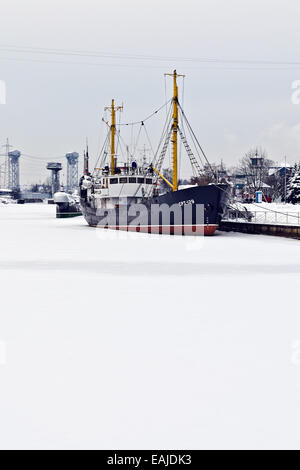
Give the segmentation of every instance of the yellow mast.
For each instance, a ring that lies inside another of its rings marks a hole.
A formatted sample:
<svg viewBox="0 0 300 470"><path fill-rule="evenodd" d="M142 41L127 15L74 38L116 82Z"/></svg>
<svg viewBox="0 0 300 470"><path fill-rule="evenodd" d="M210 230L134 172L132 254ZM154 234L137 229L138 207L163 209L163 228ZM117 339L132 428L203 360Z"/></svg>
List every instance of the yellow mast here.
<svg viewBox="0 0 300 470"><path fill-rule="evenodd" d="M114 173L115 167L114 169L115 163L115 114L114 99L112 99L111 112L111 174L114 175Z"/></svg>
<svg viewBox="0 0 300 470"><path fill-rule="evenodd" d="M123 105L121 106L115 107L114 103L114 99L112 99L112 102L111 107L105 107L105 110L109 110L111 113L111 174L114 175L115 171L115 144L116 124L116 111L120 110L121 112L123 109Z"/></svg>
<svg viewBox="0 0 300 470"><path fill-rule="evenodd" d="M177 144L178 122L178 94L177 79L177 75L176 70L174 70L173 79L173 86L174 90L173 95L173 141L172 139L173 147L173 191L176 191L178 188L178 151Z"/></svg>
<svg viewBox="0 0 300 470"><path fill-rule="evenodd" d="M179 76L184 77L184 75L180 75L174 70L173 74L164 74L173 77L173 122L172 127L173 133L172 138L173 150L172 148L173 158L173 191L177 191L178 187L178 94L177 77Z"/></svg>

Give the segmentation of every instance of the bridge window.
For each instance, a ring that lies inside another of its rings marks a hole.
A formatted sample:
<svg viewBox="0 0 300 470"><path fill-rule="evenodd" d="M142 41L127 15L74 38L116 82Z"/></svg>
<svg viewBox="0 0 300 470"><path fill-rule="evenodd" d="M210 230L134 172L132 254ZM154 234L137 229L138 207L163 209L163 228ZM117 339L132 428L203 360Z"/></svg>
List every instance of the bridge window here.
<svg viewBox="0 0 300 470"><path fill-rule="evenodd" d="M117 184L118 182L118 178L111 178L110 180L110 184Z"/></svg>

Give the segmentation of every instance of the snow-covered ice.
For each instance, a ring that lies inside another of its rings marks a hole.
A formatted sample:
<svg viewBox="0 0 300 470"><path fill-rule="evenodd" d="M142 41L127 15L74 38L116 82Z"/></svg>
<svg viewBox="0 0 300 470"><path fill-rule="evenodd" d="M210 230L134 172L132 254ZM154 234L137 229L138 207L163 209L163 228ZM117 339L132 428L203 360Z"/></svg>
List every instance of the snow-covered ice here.
<svg viewBox="0 0 300 470"><path fill-rule="evenodd" d="M204 239L127 234L88 228L83 218L55 219L55 206L39 205L0 205L1 252L0 257L0 448L7 448L198 449L225 448L300 448L299 430L300 414L300 318L299 311L300 243L296 240L230 233Z"/></svg>

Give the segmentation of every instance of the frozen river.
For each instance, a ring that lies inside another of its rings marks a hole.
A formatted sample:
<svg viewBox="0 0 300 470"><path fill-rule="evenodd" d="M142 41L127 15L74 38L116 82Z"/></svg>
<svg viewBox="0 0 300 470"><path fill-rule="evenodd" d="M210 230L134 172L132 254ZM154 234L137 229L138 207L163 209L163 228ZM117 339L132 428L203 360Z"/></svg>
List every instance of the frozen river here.
<svg viewBox="0 0 300 470"><path fill-rule="evenodd" d="M55 206L39 205L0 205L0 250L0 448L92 448L119 449L300 448L300 314L298 293L300 284L300 241L238 234L221 234L205 239L151 236L98 230L87 227L83 218L55 219Z"/></svg>

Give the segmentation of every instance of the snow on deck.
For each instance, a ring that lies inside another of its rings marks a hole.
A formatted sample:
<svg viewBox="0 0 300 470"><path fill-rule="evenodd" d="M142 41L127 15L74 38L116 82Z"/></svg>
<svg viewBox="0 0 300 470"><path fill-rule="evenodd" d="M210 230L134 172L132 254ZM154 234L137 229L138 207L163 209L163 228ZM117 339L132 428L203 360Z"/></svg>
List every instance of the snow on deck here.
<svg viewBox="0 0 300 470"><path fill-rule="evenodd" d="M173 448L300 448L298 433L300 417L300 324L298 292L300 272L300 245L298 241L264 236L220 233L212 238L164 237L99 230L88 227L82 217L71 219L55 219L55 206L39 205L0 205L1 252L0 257L1 314L0 322L0 448L99 448L106 449Z"/></svg>

